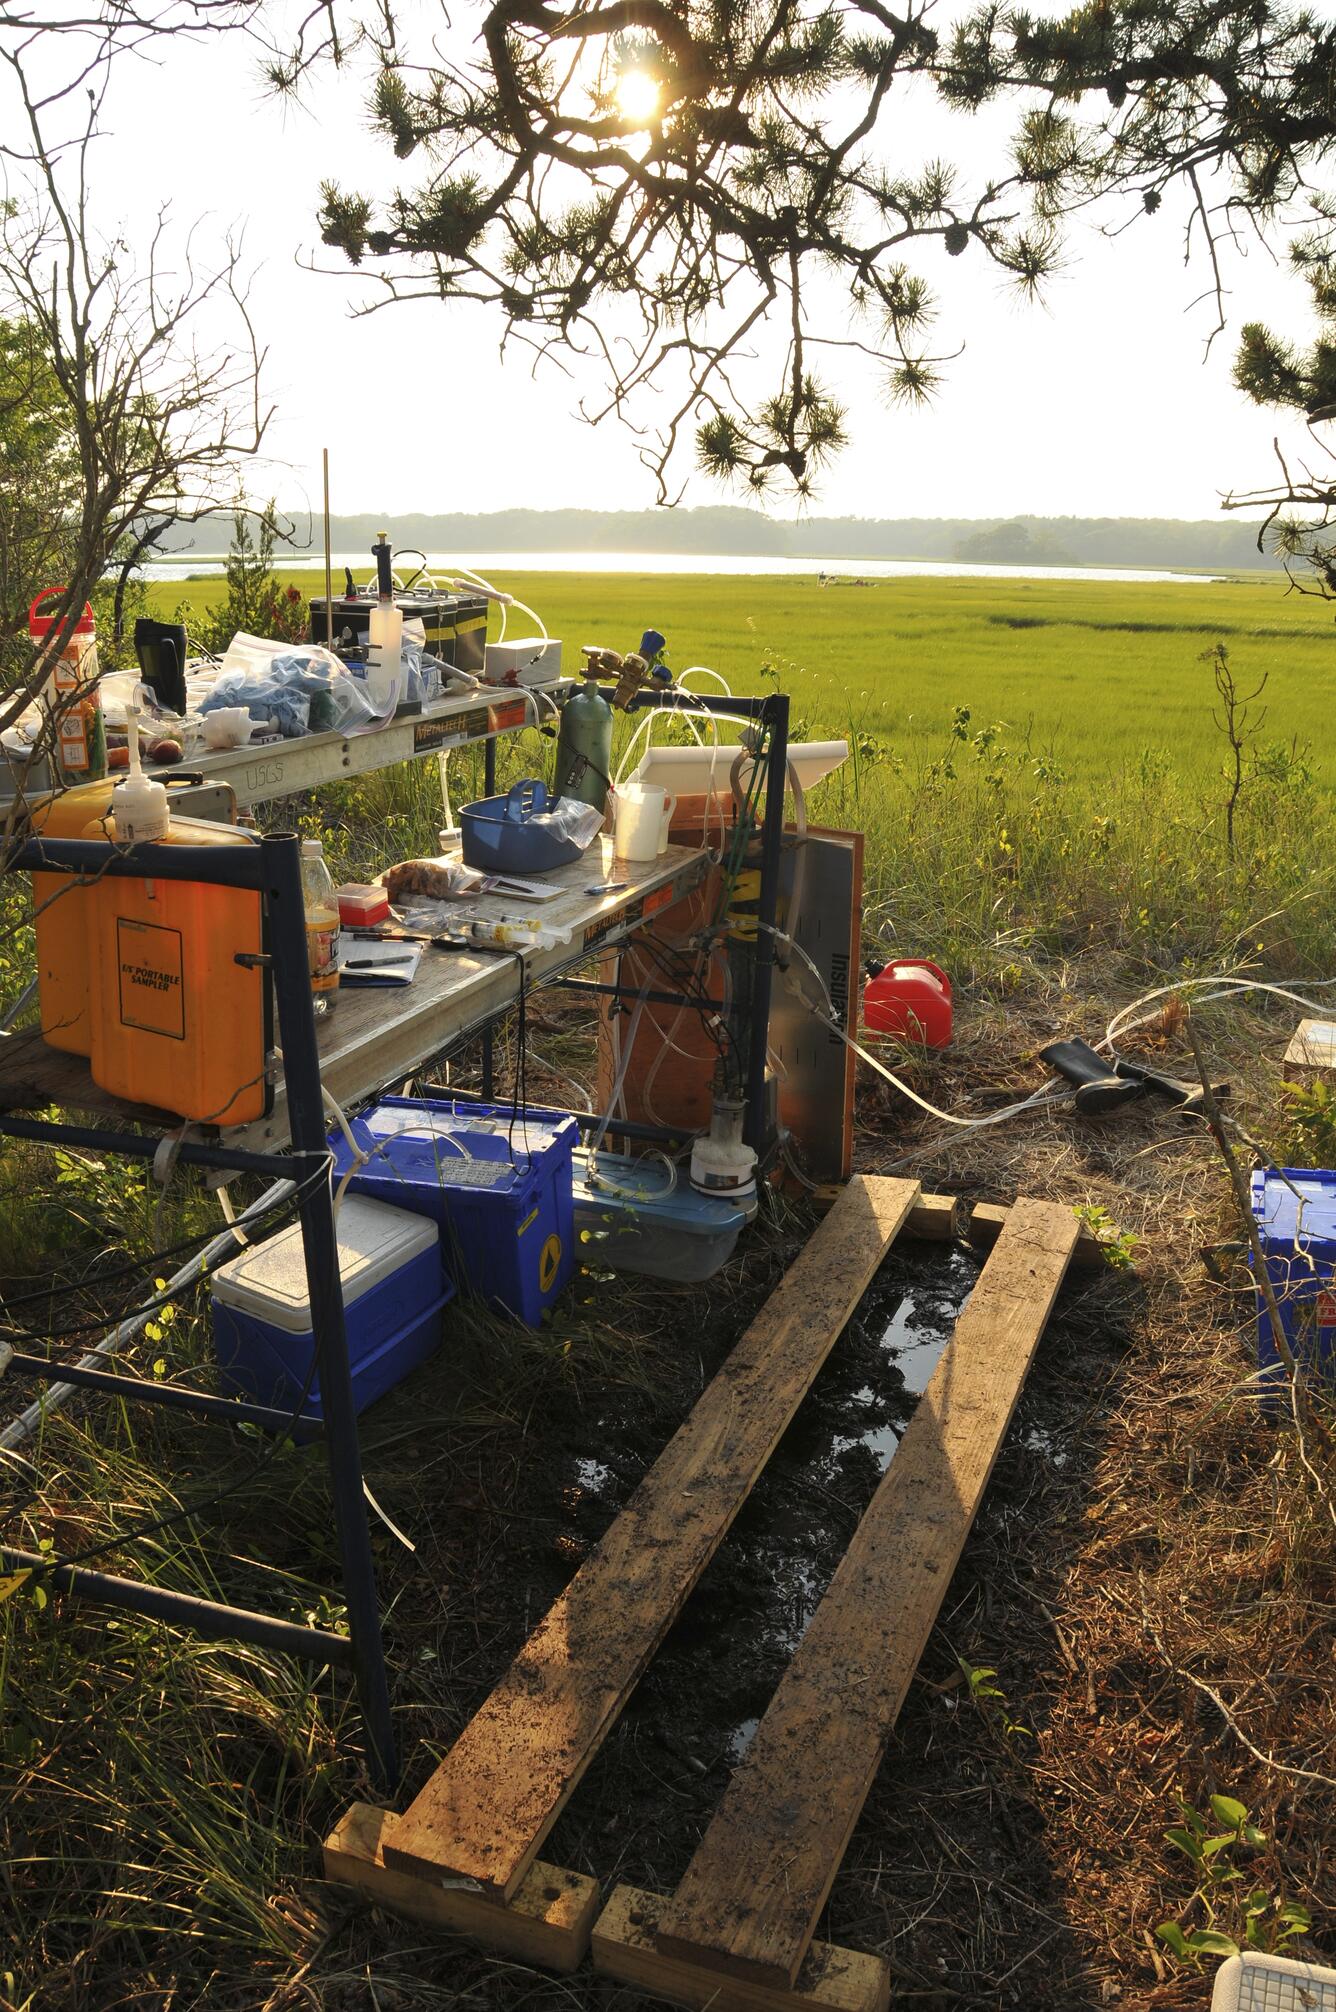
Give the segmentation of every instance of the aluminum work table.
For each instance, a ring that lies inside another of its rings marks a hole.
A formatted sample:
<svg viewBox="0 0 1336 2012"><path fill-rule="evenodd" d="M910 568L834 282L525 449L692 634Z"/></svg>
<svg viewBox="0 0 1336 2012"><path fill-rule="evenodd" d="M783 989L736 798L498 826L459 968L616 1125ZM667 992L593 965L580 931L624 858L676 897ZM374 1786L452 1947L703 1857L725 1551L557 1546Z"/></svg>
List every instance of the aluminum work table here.
<svg viewBox="0 0 1336 2012"><path fill-rule="evenodd" d="M416 975L408 986L347 985L340 990L338 1010L317 1026L321 1081L342 1106L351 1108L483 1028L519 998L520 960L506 952L442 950L425 943ZM603 947L619 941L701 882L709 866L708 852L674 845L652 863L614 862L611 838L603 837L578 861L542 877L564 888L555 900L539 903L490 898L459 905L497 916L525 915L571 934L567 942L523 952L523 980L526 992L574 967ZM32 1031L0 1039L0 1109L29 1110L51 1106L128 1117L175 1127L180 1119L129 1105L102 1091L93 1081L85 1059L49 1047ZM244 1152L279 1153L290 1140L282 1074L270 1116L222 1133L227 1146ZM623 878L627 884L613 893L589 894L588 887Z"/></svg>

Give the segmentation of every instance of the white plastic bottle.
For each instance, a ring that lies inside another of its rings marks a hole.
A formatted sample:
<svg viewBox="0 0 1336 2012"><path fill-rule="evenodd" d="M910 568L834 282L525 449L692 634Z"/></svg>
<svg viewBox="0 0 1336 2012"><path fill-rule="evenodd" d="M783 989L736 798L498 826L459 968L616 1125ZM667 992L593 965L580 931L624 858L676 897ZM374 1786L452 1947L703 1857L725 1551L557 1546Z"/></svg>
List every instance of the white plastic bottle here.
<svg viewBox="0 0 1336 2012"><path fill-rule="evenodd" d="M302 843L302 876L308 961L316 1017L326 1016L336 1008L338 1001L339 975L338 959L340 928L337 898L332 878L324 860L321 840L305 839Z"/></svg>
<svg viewBox="0 0 1336 2012"><path fill-rule="evenodd" d="M117 841L123 843L161 840L167 836L170 828L170 812L165 784L144 775L140 760L138 740L138 708L131 704L127 709L128 778L113 789L111 800L111 810Z"/></svg>

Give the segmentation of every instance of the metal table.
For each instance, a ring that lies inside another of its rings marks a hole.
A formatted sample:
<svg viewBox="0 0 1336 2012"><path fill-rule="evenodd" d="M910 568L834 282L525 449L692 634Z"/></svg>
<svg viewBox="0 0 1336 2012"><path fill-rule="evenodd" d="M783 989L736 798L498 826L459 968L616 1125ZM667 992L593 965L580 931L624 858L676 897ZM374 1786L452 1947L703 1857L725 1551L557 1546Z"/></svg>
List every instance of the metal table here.
<svg viewBox="0 0 1336 2012"><path fill-rule="evenodd" d="M520 996L521 970L516 956L487 951L438 950L427 944L413 982L405 987L348 985L341 990L337 1012L316 1025L320 1075L324 1087L344 1108L351 1108L472 1035L505 1012ZM523 913L570 934L570 942L523 952L523 982L526 992L568 971L599 949L622 941L638 926L699 884L709 867L708 853L673 845L655 862L613 866L612 841L603 837L580 860L543 878L561 885L564 893L548 903L523 903L492 898L467 905L498 916ZM0 1044L0 1109L17 1110L55 1106L177 1128L180 1118L118 1100L94 1084L85 1059L47 1046L35 1032L17 1032ZM279 1070L273 1111L264 1119L216 1134L228 1149L251 1153L281 1152L290 1139L286 1086ZM628 883L615 893L589 895L583 890L616 877Z"/></svg>

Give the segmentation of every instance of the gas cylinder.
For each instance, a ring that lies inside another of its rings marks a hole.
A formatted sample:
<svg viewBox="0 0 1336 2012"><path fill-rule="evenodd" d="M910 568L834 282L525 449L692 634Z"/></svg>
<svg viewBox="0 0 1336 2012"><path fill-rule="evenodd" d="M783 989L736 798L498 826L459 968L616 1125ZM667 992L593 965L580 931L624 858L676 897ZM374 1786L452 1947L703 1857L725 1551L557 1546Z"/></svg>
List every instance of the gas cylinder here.
<svg viewBox="0 0 1336 2012"><path fill-rule="evenodd" d="M599 691L597 671L591 666L585 670L585 686L566 701L562 709L556 758L554 792L556 797L572 797L604 811L611 780L612 710Z"/></svg>
<svg viewBox="0 0 1336 2012"><path fill-rule="evenodd" d="M862 1012L864 1028L935 1048L947 1047L951 1039L953 1020L952 987L946 972L929 960L906 960L887 965L868 964L868 979L863 991Z"/></svg>
<svg viewBox="0 0 1336 2012"><path fill-rule="evenodd" d="M42 697L43 709L55 722L55 761L62 782L76 785L98 780L107 774L105 729L98 686L99 670L94 617L90 603L86 603L62 652L52 665ZM29 635L33 641L43 640L56 625L54 616L39 614L40 604L64 593L64 588L52 588L36 596L29 609Z"/></svg>

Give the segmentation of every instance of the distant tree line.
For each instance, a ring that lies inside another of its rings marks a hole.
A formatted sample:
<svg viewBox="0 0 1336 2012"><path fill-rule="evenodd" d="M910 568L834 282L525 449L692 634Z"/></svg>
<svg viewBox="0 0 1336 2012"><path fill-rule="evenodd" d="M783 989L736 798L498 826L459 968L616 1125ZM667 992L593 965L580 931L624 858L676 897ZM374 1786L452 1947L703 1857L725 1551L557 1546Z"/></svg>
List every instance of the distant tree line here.
<svg viewBox="0 0 1336 2012"><path fill-rule="evenodd" d="M1052 566L1175 567L1218 572L1280 566L1280 559L1263 559L1256 547L1256 526L1240 519L1201 520L1019 516L1005 519L809 517L787 523L737 505L688 509L629 511L515 509L489 513L343 515L332 518L333 544L339 551L367 550L380 529L388 527L396 548L439 552L519 551L658 552L775 557L916 559ZM163 552L222 554L232 534L231 517L220 514L167 530L157 542ZM288 551L275 548L275 564L313 561L315 537L308 519L297 514Z"/></svg>

